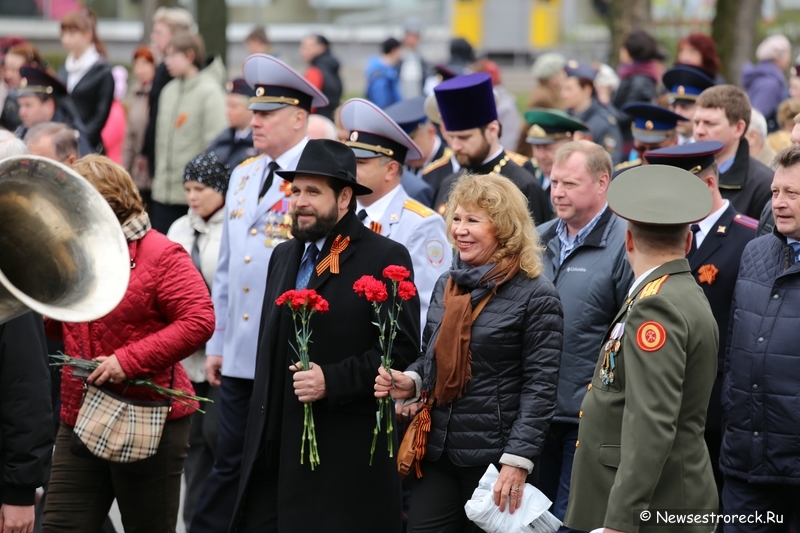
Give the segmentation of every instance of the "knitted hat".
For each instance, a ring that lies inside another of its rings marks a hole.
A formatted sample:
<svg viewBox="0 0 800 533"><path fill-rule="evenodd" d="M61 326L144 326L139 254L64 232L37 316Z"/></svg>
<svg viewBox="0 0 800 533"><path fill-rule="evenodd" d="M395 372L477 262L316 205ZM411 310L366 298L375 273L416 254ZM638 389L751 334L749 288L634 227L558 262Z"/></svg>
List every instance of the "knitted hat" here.
<svg viewBox="0 0 800 533"><path fill-rule="evenodd" d="M223 161L212 151L199 154L190 160L187 164L184 171L183 181L194 181L205 185L213 189L225 197L227 191L229 179L231 171L229 165Z"/></svg>

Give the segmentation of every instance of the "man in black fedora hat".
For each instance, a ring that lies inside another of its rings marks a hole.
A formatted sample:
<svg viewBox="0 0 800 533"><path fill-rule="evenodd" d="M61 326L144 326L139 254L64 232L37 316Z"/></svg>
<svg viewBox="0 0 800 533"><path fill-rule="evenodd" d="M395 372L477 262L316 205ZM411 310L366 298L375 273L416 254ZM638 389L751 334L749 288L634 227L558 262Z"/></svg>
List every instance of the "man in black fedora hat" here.
<svg viewBox="0 0 800 533"><path fill-rule="evenodd" d="M333 140L309 140L294 171L278 171L279 176L291 182L292 239L277 246L271 257L264 300L256 369L245 440L241 483L231 529L241 533L330 531L365 532L401 532L401 494L395 459L388 457L385 432L380 432L372 466L369 455L377 407L371 387L380 364L381 352L372 304L355 293L352 285L364 274L383 280L383 268L393 264L412 270L411 258L404 246L365 228L354 212L355 196L373 192L356 182L356 160L352 149ZM294 326L289 308L274 303L286 290L312 288L329 302L330 312L311 317L310 369L298 370L293 365ZM392 354L398 367L404 367L417 356L419 341L419 301L416 296L403 304ZM320 463L312 472L307 457L302 465L300 452L304 418L302 404L312 402ZM337 256L339 269L330 267L330 256Z"/></svg>

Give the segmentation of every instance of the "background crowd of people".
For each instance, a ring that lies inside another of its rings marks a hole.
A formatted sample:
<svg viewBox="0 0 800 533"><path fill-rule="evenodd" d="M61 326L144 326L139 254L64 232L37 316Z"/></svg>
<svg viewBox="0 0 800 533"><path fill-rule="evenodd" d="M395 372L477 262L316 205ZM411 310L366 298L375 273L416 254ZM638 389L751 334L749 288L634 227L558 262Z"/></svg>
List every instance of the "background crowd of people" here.
<svg viewBox="0 0 800 533"><path fill-rule="evenodd" d="M758 351L770 334L789 334L792 307L772 308L773 302L795 297L800 212L792 179L800 182L800 64L793 66L790 40L780 34L764 39L735 87L722 78L715 42L702 32L678 40L674 64L652 34L636 29L622 40L617 69L548 51L535 58L525 110L503 85L501 67L461 38L451 40L449 61L431 65L420 50L421 27L409 23L402 38L387 38L366 65L364 98L349 98L332 45L324 35L306 35L300 43L303 73L272 56L265 28L255 27L244 40L250 57L232 80L221 57L209 57L188 10L162 7L155 13L150 45L136 48L128 69L109 65L94 13L84 9L65 16L59 25L67 61L55 72L29 41L13 36L0 40L3 70L0 154L34 154L68 165L92 184L112 207L128 243L132 279L121 305L104 318L84 324L20 320L14 333L48 340L48 348L101 363L87 379L134 400L153 400L154 395L123 383L145 376L161 385L214 400L200 414L194 404L173 406L153 460L142 470L72 455L69 444L82 398L84 380L52 368L53 402L34 406L30 417L50 420L16 444L37 451L15 477L3 477L0 489L8 532L108 532L108 509L116 498L126 532L174 531L179 518L191 533L239 531L308 531L331 522L351 531L471 531L462 507L490 463L500 465L497 504L517 509L525 481L542 489L566 532L589 524L570 497L572 485L583 502L587 483L573 464L588 464L578 438L588 388L608 389L615 379L599 375L598 351L619 353L618 318L647 283L694 276L718 325L719 342L707 352L692 412L707 421L682 429L664 439L692 438L698 486L712 478L721 507L800 513L790 434L800 423L784 399L795 363L765 363L774 348ZM618 175L652 164L676 166L696 175L710 195L711 211L663 237L635 227L660 222L625 217L610 207L609 186ZM405 307L393 375L378 367L371 307L345 286L355 270L329 284L320 259L341 253L342 266L378 273L392 263L412 270L419 296ZM367 444L350 445L355 434L371 432L375 395L394 397L400 426L426 411L431 425L421 472L401 482L385 457L371 470L357 459ZM317 320L316 368L276 367L288 357L286 312L269 306L279 290L307 286L327 292L333 313ZM315 473L298 463L300 402L317 407L320 446L330 459ZM672 479L633 480L620 474L618 481L673 507L700 508L697 498L671 499ZM314 479L328 479L338 492L306 508L297 502ZM629 263L630 256L681 261L661 279ZM593 527L633 527L605 504L592 513L608 518ZM626 473L625 442L600 463ZM371 494L355 498L370 509L345 517L353 492L366 485ZM782 317L770 328L732 313ZM39 366L23 370L42 386L49 377ZM664 413L678 413L685 399L667 398ZM679 375L685 367L667 362L661 375ZM780 343L781 358L796 356L796 348ZM651 461L676 459L668 449ZM332 251L342 234L352 243ZM181 475L186 483L181 518ZM335 431L349 436L333 443Z"/></svg>

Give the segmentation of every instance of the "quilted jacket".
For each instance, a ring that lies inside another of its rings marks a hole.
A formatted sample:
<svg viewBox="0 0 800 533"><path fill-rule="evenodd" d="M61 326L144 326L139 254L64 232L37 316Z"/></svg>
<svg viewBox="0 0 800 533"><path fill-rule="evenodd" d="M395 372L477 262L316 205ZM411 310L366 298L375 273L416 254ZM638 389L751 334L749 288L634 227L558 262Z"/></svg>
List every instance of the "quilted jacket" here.
<svg viewBox="0 0 800 533"><path fill-rule="evenodd" d="M753 240L744 249L733 299L729 340L725 361L722 391L723 429L720 468L725 474L753 483L775 483L798 484L800 477L800 460L797 453L800 430L797 385L800 381L800 345L797 339L797 327L800 314L800 263L793 263L791 249L783 236L776 232Z"/></svg>
<svg viewBox="0 0 800 533"><path fill-rule="evenodd" d="M79 324L48 321L46 328L49 337L64 339L65 354L89 359L115 354L128 378L148 378L158 385L193 393L190 381L180 362L205 344L212 335L215 321L212 303L204 281L181 245L172 242L155 230L150 230L141 240L129 242L132 269L129 286L121 303L108 315L92 322ZM62 376L61 395L61 421L68 425L75 426L82 395L83 380L73 377L71 368L65 368ZM109 389L131 399L150 401L164 400L163 396L148 388L123 384L109 385ZM197 403L173 401L168 421L192 414Z"/></svg>
<svg viewBox="0 0 800 533"><path fill-rule="evenodd" d="M444 406L436 405L432 410L432 422L427 444L425 459L437 460L445 449L452 462L458 466L482 466L498 462L505 453L532 461L540 455L545 434L555 411L557 386L562 345L563 315L562 306L555 288L543 275L531 280L522 271L499 288L473 323L470 347L472 368L472 376L462 397ZM432 390L436 380L432 345L428 346L433 332L440 322L443 314L443 293L449 274L445 274L437 281L429 308L423 341L424 354L407 369L421 375L424 390Z"/></svg>

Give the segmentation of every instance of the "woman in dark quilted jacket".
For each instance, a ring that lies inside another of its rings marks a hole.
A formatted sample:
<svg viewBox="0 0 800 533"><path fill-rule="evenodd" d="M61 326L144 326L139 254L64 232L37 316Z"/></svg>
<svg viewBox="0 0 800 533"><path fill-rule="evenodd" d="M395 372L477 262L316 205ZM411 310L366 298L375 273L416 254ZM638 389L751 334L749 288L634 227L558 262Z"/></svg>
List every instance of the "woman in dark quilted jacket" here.
<svg viewBox="0 0 800 533"><path fill-rule="evenodd" d="M158 385L194 394L191 384L180 362L205 344L213 332L215 322L212 302L203 279L184 248L153 229L131 178L122 167L103 156L91 155L77 161L72 168L87 179L103 196L116 214L128 243L131 268L129 285L121 303L109 315L88 323L63 323L48 321L46 328L49 337L63 339L67 355L100 361L100 366L86 379L97 386L104 385L112 392L133 400L163 401L164 397L148 388L127 384L128 379L148 378ZM99 532L114 499L118 501L125 532L155 533L175 531L179 506L181 477L189 440L190 416L198 407L196 403L173 401L157 451L148 461L147 468L73 455L70 450L70 438L78 416L84 380L73 375L72 368L66 366L62 375L60 426L57 436L43 526L43 532Z"/></svg>
<svg viewBox="0 0 800 533"><path fill-rule="evenodd" d="M380 368L375 387L377 397L390 395L408 404L425 394L432 418L425 456L419 464L421 477L412 469L408 532L473 532L482 531L468 520L463 508L490 463L501 469L494 490L495 502L501 509L518 510L525 481L535 482L535 468L554 409L562 343L563 313L558 293L542 273L541 247L523 195L509 179L496 175L461 177L450 195L447 208L450 239L457 252L451 271L440 278L434 290L423 338L423 355L404 372L393 371L394 387L388 373Z"/></svg>

